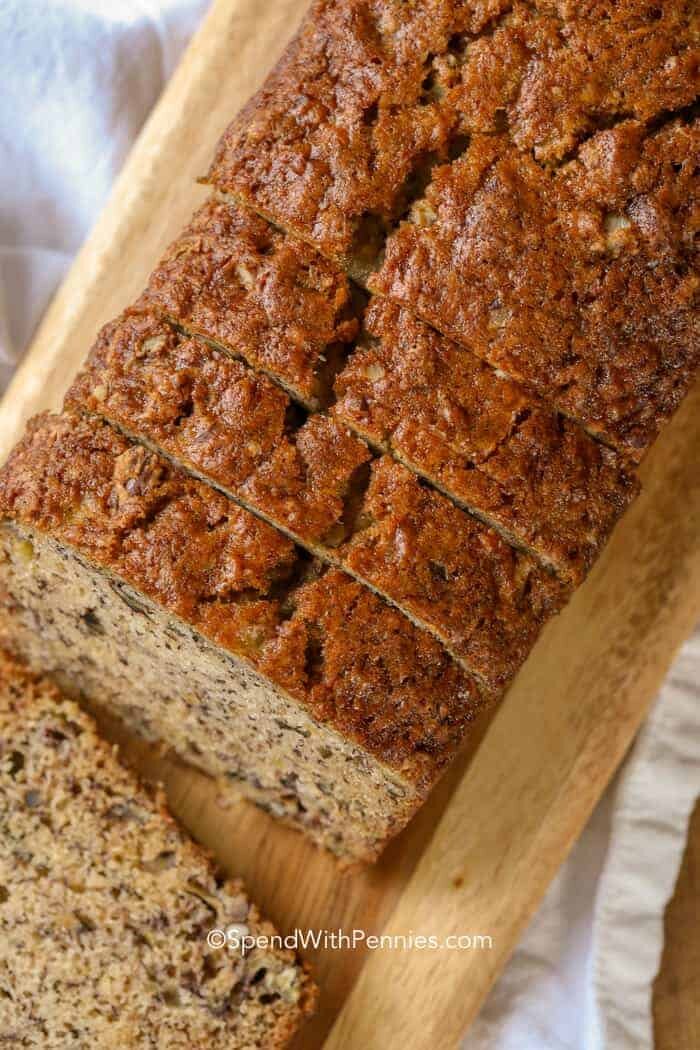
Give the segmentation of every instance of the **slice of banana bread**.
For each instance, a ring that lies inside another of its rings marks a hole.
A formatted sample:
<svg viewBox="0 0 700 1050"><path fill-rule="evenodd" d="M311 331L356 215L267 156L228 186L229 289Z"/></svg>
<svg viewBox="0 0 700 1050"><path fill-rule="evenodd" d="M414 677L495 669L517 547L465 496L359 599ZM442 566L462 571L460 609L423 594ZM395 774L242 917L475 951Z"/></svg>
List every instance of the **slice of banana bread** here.
<svg viewBox="0 0 700 1050"><path fill-rule="evenodd" d="M336 381L337 400L331 414L364 436L373 446L391 453L473 513L496 526L509 540L533 553L564 578L579 584L591 567L617 521L639 490L639 483L620 455L591 438L582 428L548 408L545 403L417 319L406 308L385 299L374 299L364 317L364 344L353 352Z"/></svg>
<svg viewBox="0 0 700 1050"><path fill-rule="evenodd" d="M113 750L97 736L92 720L44 680L37 679L0 652L0 1042L9 1046L61 1050L68 1048L195 1050L215 1046L245 1050L286 1046L317 997L312 981L291 952L275 946L273 927L262 919L238 881L219 879L206 855L181 833L167 813L162 799L147 792L117 761ZM207 931L232 927L260 941L247 952L207 945Z"/></svg>
<svg viewBox="0 0 700 1050"><path fill-rule="evenodd" d="M529 653L543 625L562 605L569 591L552 573L505 541L388 456L375 456L337 420L318 415L292 425L289 401L268 381L199 340L184 337L150 314L133 311L103 331L85 367L67 397L67 407L96 414L178 462L286 532L324 560L339 565L403 610L419 625L433 632L459 661L490 687L501 688L511 679Z"/></svg>
<svg viewBox="0 0 700 1050"><path fill-rule="evenodd" d="M187 337L149 310L134 309L102 329L85 364L66 396L66 405L73 410L101 415L132 435L147 440L174 459L274 519L275 523L314 547L343 541L346 503L373 455L364 443L328 416L309 415L270 379L199 338Z"/></svg>
<svg viewBox="0 0 700 1050"><path fill-rule="evenodd" d="M194 215L190 224L170 247L152 274L142 302L194 333L202 334L276 379L312 410L326 401L343 347L356 335L357 323L354 314L353 291L344 273L303 242L292 241L255 214L211 199Z"/></svg>
<svg viewBox="0 0 700 1050"><path fill-rule="evenodd" d="M0 474L0 598L4 612L0 626L4 644L35 668L45 670L65 689L113 711L138 733L167 742L187 761L236 783L245 794L346 859L371 858L405 824L460 745L475 715L489 697L447 654L440 644L343 572L322 567L274 529L228 499L95 420L64 414L38 416Z"/></svg>

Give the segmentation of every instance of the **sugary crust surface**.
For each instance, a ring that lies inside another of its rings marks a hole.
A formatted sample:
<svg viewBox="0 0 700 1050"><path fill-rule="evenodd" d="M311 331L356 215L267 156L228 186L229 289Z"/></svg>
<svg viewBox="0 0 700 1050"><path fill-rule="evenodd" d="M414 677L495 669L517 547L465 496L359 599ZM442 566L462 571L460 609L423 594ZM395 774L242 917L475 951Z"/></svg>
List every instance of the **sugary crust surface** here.
<svg viewBox="0 0 700 1050"><path fill-rule="evenodd" d="M346 493L355 473L372 456L364 443L330 418L313 416L305 421L285 392L267 378L198 339L184 337L150 311L131 310L102 330L85 366L66 397L67 407L103 415L133 434L144 437L178 461L196 470L270 517L304 541L316 544L342 525Z"/></svg>
<svg viewBox="0 0 700 1050"><path fill-rule="evenodd" d="M351 340L357 332L347 278L303 242L290 240L259 217L233 205L210 200L196 213L188 227L169 249L153 273L142 301L176 322L215 341L254 366L276 377L311 407L316 407L324 392L324 375L340 345Z"/></svg>
<svg viewBox="0 0 700 1050"><path fill-rule="evenodd" d="M181 338L160 320L135 312L104 331L66 403L76 409L97 413L137 438L145 439L292 535L324 559L344 566L438 636L464 664L492 686L500 687L520 666L544 621L560 606L562 590L527 558L515 552L440 493L425 491L414 475L387 456L375 461L370 475L371 452L340 423L326 416L312 416L296 431L285 430L289 406L269 382L197 340Z"/></svg>
<svg viewBox="0 0 700 1050"><path fill-rule="evenodd" d="M371 258L373 235L398 218L426 178L426 166L456 156L468 135L508 130L512 144L541 163L558 164L588 135L624 116L645 120L692 103L697 91L698 13L693 0L669 0L661 4L645 0L534 0L533 4L500 0L409 0L316 0L294 41L258 93L232 122L222 139L207 179L320 247L327 255L350 262L361 272Z"/></svg>
<svg viewBox="0 0 700 1050"><path fill-rule="evenodd" d="M569 590L529 556L511 547L494 531L469 516L438 493L419 482L415 475L386 456L374 463L371 481L362 509L363 521L343 550L343 563L440 634L450 648L493 689L504 688L526 659L544 623L562 607Z"/></svg>
<svg viewBox="0 0 700 1050"><path fill-rule="evenodd" d="M590 438L580 427L550 410L543 402L416 318L406 309L387 300L374 299L365 315L366 345L354 352L336 381L337 401L332 412L376 445L390 451L473 511L490 521L553 567L564 577L579 582L591 566L617 520L639 488L618 454Z"/></svg>
<svg viewBox="0 0 700 1050"><path fill-rule="evenodd" d="M398 300L504 372L524 382L608 442L638 460L686 392L700 361L699 282L695 240L698 231L697 160L700 149L700 120L674 121L648 134L640 123L628 120L585 141L576 158L553 173L544 169L530 156L517 151L505 136L475 137L459 161L437 170L423 200L416 204L411 216L389 239L383 269L370 281L374 290Z"/></svg>
<svg viewBox="0 0 700 1050"><path fill-rule="evenodd" d="M253 1045L285 1047L305 1015L313 1010L317 990L291 951L256 946L249 955L207 947L206 931L238 922L252 934L270 936L275 932L248 900L240 881L218 879L208 856L179 831L160 798L146 792L117 761L111 748L98 737L91 719L48 684L0 653L0 805L1 825L0 992L4 992L2 1035L11 1045L57 1049L67 1046L200 1048L216 1045L246 1050Z"/></svg>
<svg viewBox="0 0 700 1050"><path fill-rule="evenodd" d="M323 722L354 741L425 791L453 754L485 696L472 677L461 669L434 638L414 627L406 617L338 569L326 570L304 558L289 540L229 500L171 467L165 460L125 440L105 425L68 414L36 417L0 475L0 514L61 540L194 627L213 642L243 658Z"/></svg>

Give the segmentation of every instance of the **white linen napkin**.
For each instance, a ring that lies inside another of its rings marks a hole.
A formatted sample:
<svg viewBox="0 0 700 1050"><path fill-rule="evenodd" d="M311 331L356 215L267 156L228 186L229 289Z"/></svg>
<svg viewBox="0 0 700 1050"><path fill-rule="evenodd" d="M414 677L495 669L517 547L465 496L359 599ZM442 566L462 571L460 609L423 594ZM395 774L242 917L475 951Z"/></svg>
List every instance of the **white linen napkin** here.
<svg viewBox="0 0 700 1050"><path fill-rule="evenodd" d="M686 645L622 773L597 810L464 1043L465 1050L651 1050L650 994L661 951L663 907L672 891L683 848L688 816L700 788L696 746L700 733L700 633ZM4 387L56 287L104 203L114 176L207 4L206 0L5 0L0 6L0 65L4 74L0 99L0 390Z"/></svg>
<svg viewBox="0 0 700 1050"><path fill-rule="evenodd" d="M52 294L104 204L114 178L140 128L174 68L182 50L207 7L207 0L4 0L0 5L0 68L4 74L0 99L0 383L4 387Z"/></svg>

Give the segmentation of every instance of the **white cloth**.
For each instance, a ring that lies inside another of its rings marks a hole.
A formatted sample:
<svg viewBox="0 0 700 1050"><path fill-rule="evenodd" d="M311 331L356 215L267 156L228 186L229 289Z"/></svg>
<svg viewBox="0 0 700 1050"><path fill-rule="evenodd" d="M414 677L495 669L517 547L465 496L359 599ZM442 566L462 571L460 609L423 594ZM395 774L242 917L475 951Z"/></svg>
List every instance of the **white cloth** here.
<svg viewBox="0 0 700 1050"><path fill-rule="evenodd" d="M622 774L599 807L463 1045L470 1050L651 1050L650 987L658 966L663 908L673 887L683 847L688 814L700 789L696 747L700 732L700 634L686 646ZM0 385L4 385L54 290L97 215L132 142L207 4L205 0L4 0L0 7L0 66L4 75L0 98Z"/></svg>
<svg viewBox="0 0 700 1050"><path fill-rule="evenodd" d="M207 6L207 0L1 0L0 5L0 68L4 72L0 97L0 387L4 387L51 296L97 216L132 143Z"/></svg>

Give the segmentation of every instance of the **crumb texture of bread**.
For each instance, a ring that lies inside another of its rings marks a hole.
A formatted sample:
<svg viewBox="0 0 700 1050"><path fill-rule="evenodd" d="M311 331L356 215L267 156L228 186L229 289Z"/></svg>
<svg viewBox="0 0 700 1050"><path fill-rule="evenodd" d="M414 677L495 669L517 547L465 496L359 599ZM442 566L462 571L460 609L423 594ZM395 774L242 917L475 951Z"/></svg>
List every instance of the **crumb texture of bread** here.
<svg viewBox="0 0 700 1050"><path fill-rule="evenodd" d="M623 512L640 488L623 458L590 437L582 428L548 408L545 403L417 319L406 308L385 299L374 299L365 316L366 343L352 354L336 381L337 400L332 413L375 446L391 453L458 502L499 529L509 539L528 550L567 579L577 583L582 581Z"/></svg>
<svg viewBox="0 0 700 1050"><path fill-rule="evenodd" d="M314 842L334 852L343 863L375 859L388 838L401 829L424 797L414 785L372 758L367 751L319 721L263 677L121 581L87 564L76 552L34 531L6 526L0 532L0 555L3 559L0 640L7 649L50 676L65 693L86 704L98 714L106 713L146 740L166 745L185 761L222 782L226 791L244 796L280 820L306 832Z"/></svg>
<svg viewBox="0 0 700 1050"><path fill-rule="evenodd" d="M441 494L420 483L416 475L388 456L375 455L336 418L317 414L299 423L297 431L290 424L291 403L267 380L196 339L181 337L156 317L135 312L104 332L66 401L69 408L92 412L176 460L297 540L324 561L338 565L396 605L419 625L432 632L464 666L491 688L500 688L511 679L529 652L543 625L562 606L569 588L527 555L509 546L502 538Z"/></svg>
<svg viewBox="0 0 700 1050"><path fill-rule="evenodd" d="M324 729L336 752L341 744L358 752L377 772L377 792L407 819L403 800L393 801L382 785L393 777L416 806L457 749L478 709L493 696L457 665L438 642L345 573L318 565L270 526L144 448L131 443L104 424L69 415L38 417L0 475L0 510L5 521L6 542L2 570L5 604L11 616L25 624L22 644L30 647L31 623L38 617L45 632L70 598L57 599L61 573L73 574L92 579L113 606L122 584L148 599L166 630L169 617L176 631L188 624L195 646L206 640L232 671L227 716L225 682L220 702L229 739L240 732L232 701L240 695L239 720L248 719L246 691L255 690L258 704L283 704ZM61 644L68 625L57 627L57 669L69 658L74 671L81 658L89 666L96 639L74 622L92 606L82 581L76 588L72 645ZM152 617L128 617L142 648L155 630ZM174 742L180 719L164 717L161 725L165 742ZM167 640L163 637L158 652L150 651L152 679L157 680ZM206 719L207 695L190 699L194 718ZM248 775L265 762L254 749L248 757ZM111 645L125 628L114 623L106 634ZM47 566L66 552L74 567ZM187 704L187 678L179 685L183 704ZM183 651L174 664L182 677ZM196 660L185 656L190 676ZM144 710L146 717L149 689L145 689ZM210 755L209 767L222 764Z"/></svg>
<svg viewBox="0 0 700 1050"><path fill-rule="evenodd" d="M287 238L254 213L211 199L196 213L188 227L170 247L152 275L141 302L191 331L205 336L262 371L273 376L311 408L317 408L327 395L334 367L343 345L354 339L357 328L350 285L344 274L304 242Z"/></svg>
<svg viewBox="0 0 700 1050"><path fill-rule="evenodd" d="M239 882L218 878L207 856L182 834L165 810L162 799L147 792L117 760L111 748L97 736L93 723L74 703L0 653L0 1021L2 1041L11 1046L52 1050L131 1047L135 1050L203 1050L209 1046L245 1050L285 1047L315 1003L315 987L293 953L275 945L273 927L262 919ZM256 938L268 938L245 953L229 947L214 949L207 945L207 931L234 925Z"/></svg>

